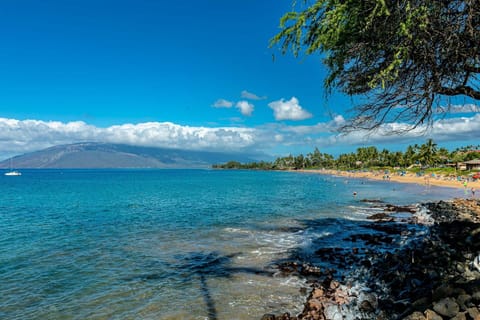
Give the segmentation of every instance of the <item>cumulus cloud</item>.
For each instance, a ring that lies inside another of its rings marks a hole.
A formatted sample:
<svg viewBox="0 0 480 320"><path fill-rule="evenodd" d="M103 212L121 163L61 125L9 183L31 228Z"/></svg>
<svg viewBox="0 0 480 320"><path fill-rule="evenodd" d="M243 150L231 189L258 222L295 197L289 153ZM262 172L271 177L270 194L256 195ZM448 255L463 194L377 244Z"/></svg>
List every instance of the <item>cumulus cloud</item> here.
<svg viewBox="0 0 480 320"><path fill-rule="evenodd" d="M245 99L254 100L263 100L267 98L266 96L259 96L253 93L249 92L245 90L244 89L241 93L241 98Z"/></svg>
<svg viewBox="0 0 480 320"><path fill-rule="evenodd" d="M276 120L302 120L307 119L312 117L312 114L305 110L301 107L297 98L293 96L290 100L286 101L283 99L269 103L268 105L274 112L274 116Z"/></svg>
<svg viewBox="0 0 480 320"><path fill-rule="evenodd" d="M423 126L419 126L413 130L407 131L401 134L392 134L392 131L399 131L410 126L403 123L390 123L384 124L375 131L358 130L342 135L332 135L326 140L321 140L322 143L330 145L336 144L355 145L367 143L371 144L380 143L387 144L392 143L408 143L415 140L431 137L437 142L458 141L469 141L480 136L480 114L476 114L471 117L461 117L445 119L435 121L431 127Z"/></svg>
<svg viewBox="0 0 480 320"><path fill-rule="evenodd" d="M218 99L217 102L216 100L212 106L216 108L231 108L233 106L233 102L223 99Z"/></svg>
<svg viewBox="0 0 480 320"><path fill-rule="evenodd" d="M254 105L245 100L239 101L235 104L233 102L223 99L218 99L212 106L216 108L230 108L234 106L239 110L242 115L247 116L251 116L254 110Z"/></svg>
<svg viewBox="0 0 480 320"><path fill-rule="evenodd" d="M247 116L251 116L254 110L254 105L250 103L247 101L238 101L235 107L239 109L242 115Z"/></svg>
<svg viewBox="0 0 480 320"><path fill-rule="evenodd" d="M237 126L225 127L203 127L185 126L169 122L150 122L134 124L127 123L105 127L98 127L81 121L67 122L32 120L21 120L0 118L0 158L26 153L61 144L68 144L78 142L98 142L127 144L154 147L174 148L190 150L230 151L245 152L270 152L280 147L288 147L292 153L296 152L295 147L308 148L318 147L325 148L332 146L350 146L384 144L415 143L430 136L437 142L456 141L470 141L480 136L480 112L470 117L457 117L436 121L431 128L421 127L401 135L391 134L392 130L404 128L407 124L397 123L389 123L372 132L360 130L339 135L338 130L345 122L343 116L339 115L328 121L306 126L287 125L283 123L272 123L250 128Z"/></svg>
<svg viewBox="0 0 480 320"><path fill-rule="evenodd" d="M480 137L480 114L476 114L471 117L464 117L445 119L435 122L432 128L431 133L433 136L438 137L443 140L469 140Z"/></svg>
<svg viewBox="0 0 480 320"><path fill-rule="evenodd" d="M236 127L216 127L218 128L184 126L168 122L149 122L145 123L116 125L104 128L93 126L80 121L67 123L52 121L28 120L20 120L0 118L0 149L3 153L8 155L25 153L49 147L55 145L89 141L98 142L128 144L155 147L176 148L194 150L214 150L218 151L250 149L254 149L257 142L256 137L256 129Z"/></svg>
<svg viewBox="0 0 480 320"><path fill-rule="evenodd" d="M480 111L480 106L473 104L463 104L465 105L460 105L442 106L436 109L437 113L450 113L454 114L461 113L479 113Z"/></svg>

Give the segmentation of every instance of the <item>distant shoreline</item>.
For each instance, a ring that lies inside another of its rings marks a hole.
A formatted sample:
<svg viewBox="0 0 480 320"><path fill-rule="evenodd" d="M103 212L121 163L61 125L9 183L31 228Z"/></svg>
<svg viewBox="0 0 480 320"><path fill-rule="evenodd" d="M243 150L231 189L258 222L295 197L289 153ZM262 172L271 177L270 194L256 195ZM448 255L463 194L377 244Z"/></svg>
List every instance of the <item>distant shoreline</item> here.
<svg viewBox="0 0 480 320"><path fill-rule="evenodd" d="M347 171L328 169L302 169L298 170L291 170L292 172L313 173L346 177L351 178L360 178L374 180L384 180L402 183L406 183L422 185L426 185L463 189L465 188L464 184L465 180L460 181L456 179L438 176L425 175L421 176L416 176L415 174L409 173L402 175L395 173L386 174L380 171L363 171L359 172L353 171ZM471 196L471 188L475 188L475 197L480 197L480 180L475 181L467 181L466 186Z"/></svg>

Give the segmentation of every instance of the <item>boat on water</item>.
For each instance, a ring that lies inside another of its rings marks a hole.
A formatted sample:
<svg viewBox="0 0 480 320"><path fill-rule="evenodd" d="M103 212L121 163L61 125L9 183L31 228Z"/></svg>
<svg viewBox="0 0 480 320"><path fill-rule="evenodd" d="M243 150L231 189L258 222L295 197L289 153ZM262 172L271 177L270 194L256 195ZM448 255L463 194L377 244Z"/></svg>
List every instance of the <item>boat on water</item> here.
<svg viewBox="0 0 480 320"><path fill-rule="evenodd" d="M21 176L21 173L17 171L10 171L8 172L7 172L3 175L8 176Z"/></svg>
<svg viewBox="0 0 480 320"><path fill-rule="evenodd" d="M6 176L21 176L21 172L17 171L12 169L12 159L10 159L10 171L9 171L3 174Z"/></svg>

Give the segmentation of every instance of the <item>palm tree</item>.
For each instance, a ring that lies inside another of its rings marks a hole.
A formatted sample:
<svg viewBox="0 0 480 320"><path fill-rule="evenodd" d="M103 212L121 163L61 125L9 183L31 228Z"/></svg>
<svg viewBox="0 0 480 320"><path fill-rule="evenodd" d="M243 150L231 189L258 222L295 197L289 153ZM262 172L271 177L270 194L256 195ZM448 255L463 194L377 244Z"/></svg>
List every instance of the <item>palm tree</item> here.
<svg viewBox="0 0 480 320"><path fill-rule="evenodd" d="M441 164L444 164L448 162L450 153L449 152L446 148L442 147L438 149L438 158Z"/></svg>
<svg viewBox="0 0 480 320"><path fill-rule="evenodd" d="M384 166L388 165L389 161L389 157L390 153L389 150L385 149L384 149L380 152L379 157L380 165Z"/></svg>
<svg viewBox="0 0 480 320"><path fill-rule="evenodd" d="M308 156L308 157L310 160L312 166L315 167L319 167L321 166L322 158L322 154L317 147L316 147L313 153L309 153Z"/></svg>
<svg viewBox="0 0 480 320"><path fill-rule="evenodd" d="M403 160L404 166L407 167L411 165L415 162L416 154L415 148L413 146L409 145L407 148L406 152L404 153Z"/></svg>
<svg viewBox="0 0 480 320"><path fill-rule="evenodd" d="M394 167L397 166L401 167L404 166L403 157L403 153L399 151L398 151L391 154L391 161L390 166Z"/></svg>
<svg viewBox="0 0 480 320"><path fill-rule="evenodd" d="M425 143L420 146L420 160L423 160L423 164L428 165L434 165L436 162L438 157L437 154L438 152L436 143L434 143L433 139L428 139Z"/></svg>

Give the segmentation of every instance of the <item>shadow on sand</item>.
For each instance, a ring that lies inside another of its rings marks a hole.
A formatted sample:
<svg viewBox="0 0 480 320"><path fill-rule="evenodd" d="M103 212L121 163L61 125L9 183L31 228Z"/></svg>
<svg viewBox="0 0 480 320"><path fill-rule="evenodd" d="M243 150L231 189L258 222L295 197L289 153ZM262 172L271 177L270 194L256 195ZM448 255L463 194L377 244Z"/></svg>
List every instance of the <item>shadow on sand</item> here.
<svg viewBox="0 0 480 320"><path fill-rule="evenodd" d="M230 278L235 274L243 273L268 276L273 276L273 272L259 269L244 267L236 267L232 266L232 261L238 254L223 255L218 252L189 252L191 253L179 254L175 256L178 262L168 267L176 271L174 277L181 278L183 283L190 283L198 281L200 285L199 287L205 304L207 319L215 320L219 319L214 297L212 295L210 288L208 284L208 280L214 278ZM123 279L129 281L153 281L163 279L172 275L165 272L152 272ZM152 265L157 263L151 262Z"/></svg>
<svg viewBox="0 0 480 320"><path fill-rule="evenodd" d="M211 291L208 285L208 279L213 278L231 278L234 274L241 273L259 274L268 276L272 276L273 273L263 270L251 268L241 268L232 266L232 259L239 254L223 255L217 252L211 252L207 253L201 252L193 252L182 255L177 255L176 257L179 261L179 268L187 272L185 279L187 282L196 278L200 281L200 286L206 307L208 316L208 318L214 320L218 319L218 314L215 305L215 301L212 296Z"/></svg>

